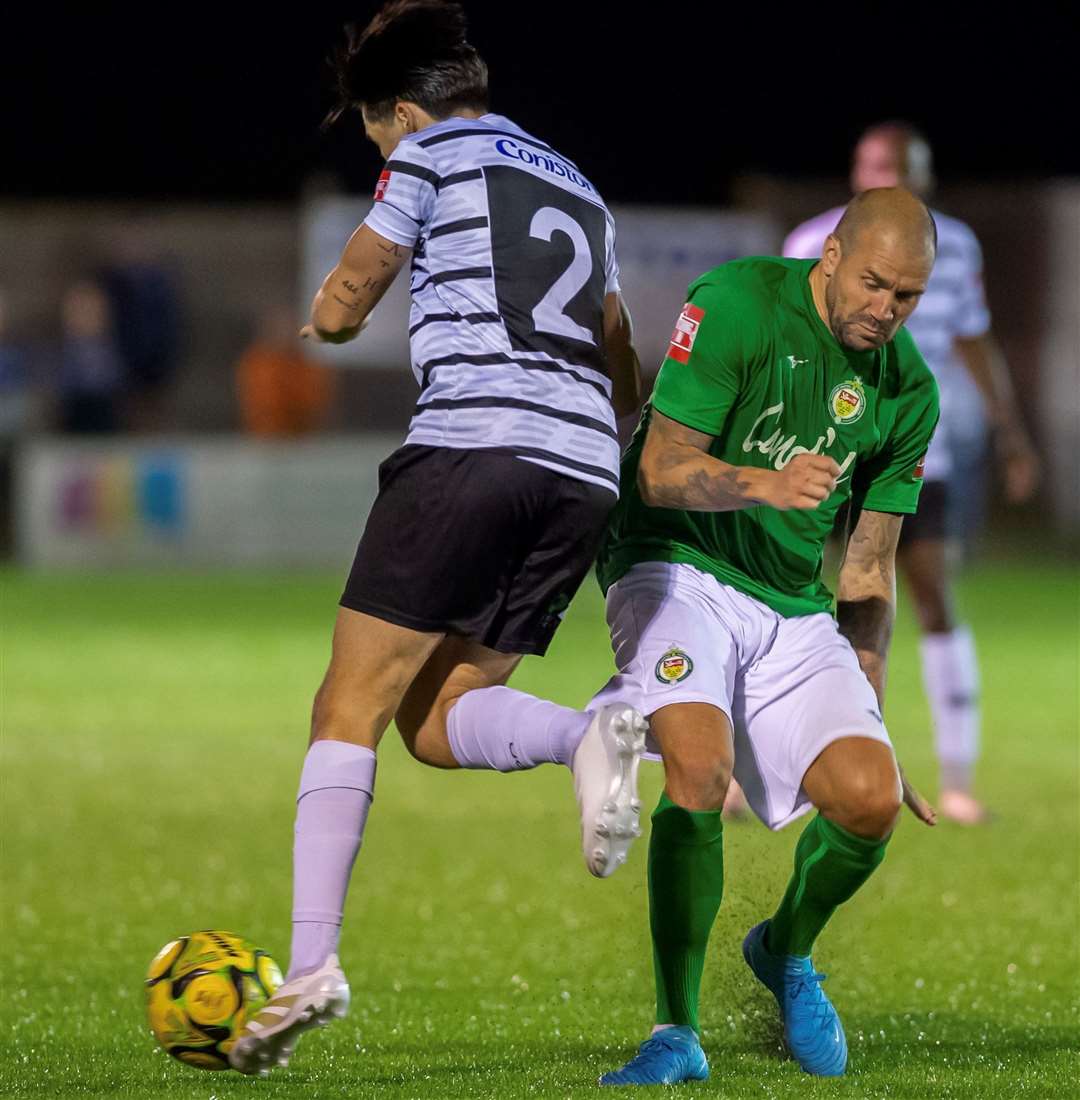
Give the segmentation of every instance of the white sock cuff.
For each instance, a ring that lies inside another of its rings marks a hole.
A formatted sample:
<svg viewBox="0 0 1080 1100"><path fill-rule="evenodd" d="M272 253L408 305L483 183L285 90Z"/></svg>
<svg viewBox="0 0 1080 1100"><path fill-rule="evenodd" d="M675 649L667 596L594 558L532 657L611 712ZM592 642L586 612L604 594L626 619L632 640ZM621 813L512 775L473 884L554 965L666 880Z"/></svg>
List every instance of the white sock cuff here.
<svg viewBox="0 0 1080 1100"><path fill-rule="evenodd" d="M972 631L966 626L959 626L950 632L924 635L920 642L924 679L929 693L936 687L947 692L959 691L975 694L979 687L979 670Z"/></svg>
<svg viewBox="0 0 1080 1100"><path fill-rule="evenodd" d="M465 692L449 709L446 720L447 741L454 758L461 768L484 769L492 768L499 770L497 762L493 762L481 741L480 731L491 726L484 704L501 697L514 698L518 694L505 686L493 686ZM496 727L496 737L499 731ZM470 745L474 751L470 752Z"/></svg>
<svg viewBox="0 0 1080 1100"><path fill-rule="evenodd" d="M447 740L452 754L459 765L464 767L462 760L466 758L462 746L461 724L465 713L463 706L473 693L467 691L450 706L446 716L446 726Z"/></svg>
<svg viewBox="0 0 1080 1100"><path fill-rule="evenodd" d="M924 655L936 657L946 653L961 653L965 655L974 655L974 639L970 627L965 624L956 626L952 631L941 633L933 633L923 634L920 641L920 646Z"/></svg>
<svg viewBox="0 0 1080 1100"><path fill-rule="evenodd" d="M971 629L966 625L960 625L955 628L951 635L958 654L965 664L973 668L976 667L976 660L974 639Z"/></svg>
<svg viewBox="0 0 1080 1100"><path fill-rule="evenodd" d="M314 791L336 788L352 789L364 792L373 800L377 758L372 749L347 742L331 740L319 740L310 746L305 757L297 798L297 802Z"/></svg>

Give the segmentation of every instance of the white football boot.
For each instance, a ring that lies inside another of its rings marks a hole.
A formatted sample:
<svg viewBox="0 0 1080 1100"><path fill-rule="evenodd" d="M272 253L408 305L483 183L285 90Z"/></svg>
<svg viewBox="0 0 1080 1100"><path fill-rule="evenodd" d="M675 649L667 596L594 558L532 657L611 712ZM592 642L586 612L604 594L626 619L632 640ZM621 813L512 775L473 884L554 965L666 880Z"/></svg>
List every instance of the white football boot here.
<svg viewBox="0 0 1080 1100"><path fill-rule="evenodd" d="M582 847L587 869L596 877L608 877L625 861L631 844L641 834L637 779L648 723L635 708L622 704L614 704L602 708L596 713L574 755L571 768L582 821Z"/></svg>
<svg viewBox="0 0 1080 1100"><path fill-rule="evenodd" d="M229 1062L233 1069L245 1074L266 1076L274 1066L286 1066L301 1035L305 1032L345 1016L350 1002L350 988L335 953L318 970L283 983L255 1016L245 1023L229 1054Z"/></svg>

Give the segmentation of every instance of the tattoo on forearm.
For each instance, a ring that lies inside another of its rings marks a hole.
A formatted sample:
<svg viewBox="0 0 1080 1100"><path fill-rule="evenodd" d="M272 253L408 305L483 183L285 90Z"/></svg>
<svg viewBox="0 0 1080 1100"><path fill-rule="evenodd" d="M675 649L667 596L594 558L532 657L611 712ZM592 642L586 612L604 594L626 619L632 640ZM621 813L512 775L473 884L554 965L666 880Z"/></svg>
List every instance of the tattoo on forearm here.
<svg viewBox="0 0 1080 1100"><path fill-rule="evenodd" d="M851 536L845 552L844 565L867 575L867 579L886 585L891 590L893 582L896 543L899 535L900 521L894 518L864 513Z"/></svg>
<svg viewBox="0 0 1080 1100"><path fill-rule="evenodd" d="M681 424L654 410L643 456L643 467L648 464L654 476L648 478L650 503L660 507L681 508L703 511L731 511L758 503L749 495L753 481L750 470L722 462L708 453L714 437Z"/></svg>
<svg viewBox="0 0 1080 1100"><path fill-rule="evenodd" d="M879 702L883 701L887 669L887 659L895 612L895 551L900 529L899 517L864 510L848 542L837 589L837 621L840 632L849 640L857 655L861 667L877 694Z"/></svg>
<svg viewBox="0 0 1080 1100"><path fill-rule="evenodd" d="M849 640L856 651L872 653L884 659L887 655L893 626L894 610L891 601L879 596L856 600L837 600L837 621L840 632Z"/></svg>
<svg viewBox="0 0 1080 1100"><path fill-rule="evenodd" d="M360 286L348 279L341 279L341 285L357 298L363 296L364 291L370 292L369 297L377 293L383 289L385 280L380 279L368 276Z"/></svg>
<svg viewBox="0 0 1080 1100"><path fill-rule="evenodd" d="M403 254L402 247L396 244L384 244L381 242L377 242L378 247L383 251L396 257L401 257Z"/></svg>
<svg viewBox="0 0 1080 1100"><path fill-rule="evenodd" d="M880 707L884 706L888 651L890 643L894 616L893 602L882 597L871 597L859 600L837 600L837 619L839 630L849 641L854 649L860 666L874 690Z"/></svg>
<svg viewBox="0 0 1080 1100"><path fill-rule="evenodd" d="M361 285L347 278L342 278L339 285L352 295L351 299L347 299L335 292L331 292L333 300L346 309L354 313L362 311L363 303L380 294L384 288L385 280L368 276Z"/></svg>
<svg viewBox="0 0 1080 1100"><path fill-rule="evenodd" d="M744 498L748 483L740 477L741 471L737 466L714 474L703 468L691 471L686 478L683 489L686 508L716 507L723 504L741 502Z"/></svg>
<svg viewBox="0 0 1080 1100"><path fill-rule="evenodd" d="M656 472L672 475L671 480L652 486L651 498L654 506L709 511L728 511L745 505L748 499L749 481L743 468L732 466L718 470L711 470L699 463L679 476L679 468L687 464L687 455L678 451L663 450L655 457Z"/></svg>

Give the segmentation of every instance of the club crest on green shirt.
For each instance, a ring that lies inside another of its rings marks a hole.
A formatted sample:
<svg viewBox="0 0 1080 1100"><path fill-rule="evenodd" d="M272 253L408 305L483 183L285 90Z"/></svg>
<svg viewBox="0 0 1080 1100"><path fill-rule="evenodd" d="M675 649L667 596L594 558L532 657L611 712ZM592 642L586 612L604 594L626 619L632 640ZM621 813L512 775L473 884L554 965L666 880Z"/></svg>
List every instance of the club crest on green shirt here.
<svg viewBox="0 0 1080 1100"><path fill-rule="evenodd" d="M662 683L671 685L684 681L692 672L694 667L693 662L687 653L676 647L672 647L661 657L656 666L655 671L656 678Z"/></svg>
<svg viewBox="0 0 1080 1100"><path fill-rule="evenodd" d="M865 412L867 401L863 385L857 376L854 380L846 381L834 387L830 393L828 402L830 415L836 424L852 424L859 420Z"/></svg>

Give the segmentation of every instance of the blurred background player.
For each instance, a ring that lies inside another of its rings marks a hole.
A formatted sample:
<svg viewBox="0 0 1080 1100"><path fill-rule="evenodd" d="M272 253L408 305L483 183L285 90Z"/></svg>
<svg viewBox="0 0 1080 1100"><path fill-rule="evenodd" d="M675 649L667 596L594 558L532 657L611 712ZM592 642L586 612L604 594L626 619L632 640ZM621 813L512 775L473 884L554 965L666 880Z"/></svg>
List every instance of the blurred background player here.
<svg viewBox="0 0 1080 1100"><path fill-rule="evenodd" d="M907 324L920 351L937 378L941 396L941 422L926 460L924 488L917 513L904 521L897 559L912 597L922 635L921 653L924 685L931 712L940 771L939 809L943 816L968 825L984 821L987 811L973 793L973 772L979 749L980 718L978 669L971 631L956 618L951 577L960 525L960 503L985 491L983 425L989 422L996 461L992 465L1003 478L1006 500L1017 504L1030 498L1039 481L1039 461L1021 417L1001 350L993 336L983 286L981 249L972 229L957 219L934 209L939 238L937 259L922 303ZM930 146L918 131L904 122L887 122L868 128L856 145L850 179L855 194L872 188L902 186L925 198L934 187ZM817 258L845 208L835 207L798 226L786 239L782 254L795 258Z"/></svg>
<svg viewBox="0 0 1080 1100"><path fill-rule="evenodd" d="M12 479L14 458L18 440L38 426L41 403L30 353L26 346L12 335L6 288L0 286L0 557L9 556L13 546L13 490Z"/></svg>
<svg viewBox="0 0 1080 1100"><path fill-rule="evenodd" d="M314 702L310 744L300 780L294 848L293 938L287 981L245 1028L229 1056L234 1069L253 1074L287 1063L302 1032L346 1013L350 992L336 955L349 880L373 798L378 743L392 719L413 755L430 765L510 772L550 762L570 767L581 812L583 849L589 871L602 878L618 867L639 830L635 784L646 724L628 704L617 702L590 715L503 687L524 653L543 655L593 559L620 485L615 415L633 412L639 397L639 368L618 283L613 221L599 195L575 165L504 117L488 112L487 66L467 40L461 6L427 0L392 0L338 57L340 113L358 108L368 136L386 159L371 210L316 296L306 336L337 344L355 338L402 267L410 266L410 352L421 391L405 444L380 466L380 487L340 603L329 667Z"/></svg>
<svg viewBox="0 0 1080 1100"><path fill-rule="evenodd" d="M248 434L265 437L298 437L316 432L325 426L334 398L336 379L332 372L306 355L296 336L297 327L292 308L284 304L279 304L264 311L253 340L243 352L236 366L236 387L242 428Z"/></svg>
<svg viewBox="0 0 1080 1100"><path fill-rule="evenodd" d="M183 315L175 272L167 258L154 246L150 222L136 220L123 227L113 243L110 254L99 275L100 282L109 299L114 325L115 339L123 367L125 425L136 432L162 431L168 424L171 388L177 372L183 347Z"/></svg>
<svg viewBox="0 0 1080 1100"><path fill-rule="evenodd" d="M57 421L60 431L78 434L118 433L124 425L124 374L123 359L116 337L116 326L109 299L101 284L91 279L83 279L66 288L61 305L61 334L57 388Z"/></svg>

